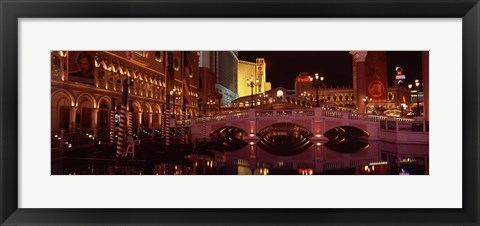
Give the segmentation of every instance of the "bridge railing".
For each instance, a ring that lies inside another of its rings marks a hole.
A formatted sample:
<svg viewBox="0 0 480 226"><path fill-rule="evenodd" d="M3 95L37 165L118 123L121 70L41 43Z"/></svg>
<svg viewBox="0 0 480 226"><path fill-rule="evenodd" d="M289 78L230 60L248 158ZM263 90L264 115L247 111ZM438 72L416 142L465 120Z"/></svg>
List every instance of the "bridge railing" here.
<svg viewBox="0 0 480 226"><path fill-rule="evenodd" d="M265 111L264 110L260 111L256 111L256 117L273 117L274 115L274 111L269 110Z"/></svg>
<svg viewBox="0 0 480 226"><path fill-rule="evenodd" d="M232 113L231 115L231 119L235 119L246 118L248 117L248 111L244 111L242 112Z"/></svg>
<svg viewBox="0 0 480 226"><path fill-rule="evenodd" d="M348 113L348 119L352 120L367 121L375 122L379 122L383 120L386 120L387 118L386 116L370 115L366 114L352 113Z"/></svg>
<svg viewBox="0 0 480 226"><path fill-rule="evenodd" d="M326 117L335 118L343 118L343 113L338 111L322 111L322 116Z"/></svg>
<svg viewBox="0 0 480 226"><path fill-rule="evenodd" d="M261 111L256 111L256 117L262 118L279 117L312 117L316 116L314 110L259 110Z"/></svg>
<svg viewBox="0 0 480 226"><path fill-rule="evenodd" d="M305 116L309 117L311 116L315 116L315 112L316 111L307 109L305 110L296 110L295 113L296 116Z"/></svg>
<svg viewBox="0 0 480 226"><path fill-rule="evenodd" d="M380 129L392 131L404 131L423 132L428 132L428 121L415 121L414 119L406 118L390 118L380 121Z"/></svg>
<svg viewBox="0 0 480 226"><path fill-rule="evenodd" d="M222 115L210 116L194 119L188 119L183 122L179 120L175 122L177 126L191 126L197 124L230 120L248 118L252 112L256 118L273 118L296 117L320 117L335 118L345 120L359 121L375 123L379 123L380 129L395 131L419 131L428 132L428 122L415 121L413 118L401 118L385 116L373 115L341 111L329 111L331 110L317 111L314 109L293 109L291 110L255 110L253 111L249 110ZM321 116L315 114L321 112Z"/></svg>

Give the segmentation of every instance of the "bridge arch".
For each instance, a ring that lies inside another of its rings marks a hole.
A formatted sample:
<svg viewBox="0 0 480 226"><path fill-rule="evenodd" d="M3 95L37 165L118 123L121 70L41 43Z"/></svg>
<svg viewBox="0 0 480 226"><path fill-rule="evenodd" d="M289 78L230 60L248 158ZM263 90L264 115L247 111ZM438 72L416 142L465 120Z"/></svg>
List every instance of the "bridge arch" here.
<svg viewBox="0 0 480 226"><path fill-rule="evenodd" d="M211 149L224 150L236 150L241 148L247 144L244 140L246 136L246 131L240 128L232 126L225 126L215 129L210 132L210 137L213 142L214 140L214 145Z"/></svg>
<svg viewBox="0 0 480 226"><path fill-rule="evenodd" d="M282 122L278 123L275 123L268 126L259 131L257 135L261 140L257 143L262 149L275 155L286 156L290 156L298 154L310 148L313 144L310 139L313 135L313 133L304 127L294 123L286 122Z"/></svg>
<svg viewBox="0 0 480 226"><path fill-rule="evenodd" d="M328 138L328 141L324 145L328 148L334 151L344 153L353 153L358 152L365 149L369 147L368 138L371 135L366 131L361 129L353 126L339 126L329 130L324 133L324 136Z"/></svg>

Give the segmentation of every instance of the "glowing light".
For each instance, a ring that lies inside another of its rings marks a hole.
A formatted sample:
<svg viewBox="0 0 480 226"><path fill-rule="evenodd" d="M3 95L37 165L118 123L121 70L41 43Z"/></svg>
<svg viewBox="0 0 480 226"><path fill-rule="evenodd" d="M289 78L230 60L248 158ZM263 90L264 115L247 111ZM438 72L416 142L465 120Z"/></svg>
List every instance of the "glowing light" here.
<svg viewBox="0 0 480 226"><path fill-rule="evenodd" d="M248 143L253 146L255 143L253 142Z"/></svg>
<svg viewBox="0 0 480 226"><path fill-rule="evenodd" d="M249 134L250 137L254 137L256 135L254 134Z"/></svg>
<svg viewBox="0 0 480 226"><path fill-rule="evenodd" d="M370 166L381 165L385 165L389 163L385 161L381 161L383 162L374 162L367 164Z"/></svg>
<svg viewBox="0 0 480 226"><path fill-rule="evenodd" d="M316 143L317 146L321 146L321 143L317 142L319 143Z"/></svg>
<svg viewBox="0 0 480 226"><path fill-rule="evenodd" d="M319 134L316 134L316 137L321 137L323 135Z"/></svg>
<svg viewBox="0 0 480 226"><path fill-rule="evenodd" d="M68 148L72 148L72 144L68 144Z"/></svg>

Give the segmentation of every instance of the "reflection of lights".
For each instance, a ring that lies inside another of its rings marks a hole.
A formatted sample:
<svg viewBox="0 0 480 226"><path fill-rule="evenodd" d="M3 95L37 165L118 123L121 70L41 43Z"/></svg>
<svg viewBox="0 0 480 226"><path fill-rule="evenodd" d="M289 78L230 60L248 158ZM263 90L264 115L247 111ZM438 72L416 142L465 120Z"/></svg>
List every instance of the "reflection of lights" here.
<svg viewBox="0 0 480 226"><path fill-rule="evenodd" d="M369 166L380 165L384 165L389 164L385 161L381 161L383 162L372 162L368 164Z"/></svg>
<svg viewBox="0 0 480 226"><path fill-rule="evenodd" d="M58 136L58 140L61 140L60 136L59 138Z"/></svg>
<svg viewBox="0 0 480 226"><path fill-rule="evenodd" d="M302 175L313 175L313 169L299 169L299 174Z"/></svg>
<svg viewBox="0 0 480 226"><path fill-rule="evenodd" d="M370 166L366 165L364 168L364 171L368 173L375 171L375 169L374 165Z"/></svg>
<svg viewBox="0 0 480 226"><path fill-rule="evenodd" d="M212 168L213 168L213 161L206 161L206 163L207 167Z"/></svg>
<svg viewBox="0 0 480 226"><path fill-rule="evenodd" d="M253 146L255 143L253 142L248 143Z"/></svg>
<svg viewBox="0 0 480 226"><path fill-rule="evenodd" d="M267 168L261 168L259 169L260 175L268 175L269 173L269 169Z"/></svg>
<svg viewBox="0 0 480 226"><path fill-rule="evenodd" d="M319 142L315 144L318 146L320 146L323 145Z"/></svg>
<svg viewBox="0 0 480 226"><path fill-rule="evenodd" d="M72 148L72 144L68 144L68 148Z"/></svg>
<svg viewBox="0 0 480 226"><path fill-rule="evenodd" d="M401 159L400 161L401 163L416 162L416 159L414 158L407 158L405 159Z"/></svg>
<svg viewBox="0 0 480 226"><path fill-rule="evenodd" d="M316 134L316 137L321 137L323 135L319 134Z"/></svg>
<svg viewBox="0 0 480 226"><path fill-rule="evenodd" d="M59 135L54 135L55 138L59 137L57 136Z"/></svg>
<svg viewBox="0 0 480 226"><path fill-rule="evenodd" d="M249 134L250 137L254 137L256 135L254 134Z"/></svg>

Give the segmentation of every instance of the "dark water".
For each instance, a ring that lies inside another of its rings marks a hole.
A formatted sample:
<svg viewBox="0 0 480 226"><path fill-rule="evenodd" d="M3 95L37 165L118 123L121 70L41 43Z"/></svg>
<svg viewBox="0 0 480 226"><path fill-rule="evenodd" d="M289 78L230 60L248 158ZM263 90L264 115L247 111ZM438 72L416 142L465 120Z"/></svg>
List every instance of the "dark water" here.
<svg viewBox="0 0 480 226"><path fill-rule="evenodd" d="M110 175L114 174L125 175L423 175L428 174L428 145L395 144L377 141L363 142L358 150L347 149L342 151L339 147L328 143L320 144L316 143L301 151L293 150L291 154L282 149L282 154L276 154L274 150L265 150L259 145L243 144L239 149L233 150L219 147L199 148L184 152L176 150L170 150L171 153L149 156L140 149L136 154L136 159L129 158L116 161L108 155L96 155L87 153L69 156L63 159L52 161L52 175ZM345 143L339 145L345 148ZM357 139L355 145L359 145Z"/></svg>

